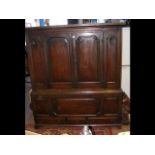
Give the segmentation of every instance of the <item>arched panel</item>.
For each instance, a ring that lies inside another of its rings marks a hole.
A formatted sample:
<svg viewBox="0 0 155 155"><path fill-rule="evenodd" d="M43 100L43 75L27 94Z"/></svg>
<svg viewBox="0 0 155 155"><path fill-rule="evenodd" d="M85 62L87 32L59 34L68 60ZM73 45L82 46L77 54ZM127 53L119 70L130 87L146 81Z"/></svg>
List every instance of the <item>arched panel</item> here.
<svg viewBox="0 0 155 155"><path fill-rule="evenodd" d="M120 31L116 29L111 30L111 31L106 30L104 33L104 61L105 63L103 64L104 72L104 77L106 82L107 88L115 88L119 87L120 79L120 74L121 56L120 39Z"/></svg>
<svg viewBox="0 0 155 155"><path fill-rule="evenodd" d="M30 68L31 73L30 71L30 73L32 78L33 78L33 86L37 87L38 88L42 88L46 87L45 83L46 79L45 68L45 64L43 51L43 47L42 40L40 35L33 34L33 37L30 38L31 46L31 52L29 54L29 63L31 63Z"/></svg>
<svg viewBox="0 0 155 155"><path fill-rule="evenodd" d="M79 81L97 81L98 79L98 41L96 36L80 36L77 40L77 46L76 51L78 63L78 75Z"/></svg>
<svg viewBox="0 0 155 155"><path fill-rule="evenodd" d="M50 74L50 78L49 80L53 82L70 82L71 80L71 57L69 45L69 41L66 38L62 37L51 37L48 41L48 58Z"/></svg>
<svg viewBox="0 0 155 155"><path fill-rule="evenodd" d="M108 67L107 73L108 81L115 81L116 75L117 70L116 69L117 63L116 65L117 59L116 61L117 56L116 58L117 50L117 40L116 36L112 35L112 36L107 37L107 61L108 59L107 63L107 67Z"/></svg>

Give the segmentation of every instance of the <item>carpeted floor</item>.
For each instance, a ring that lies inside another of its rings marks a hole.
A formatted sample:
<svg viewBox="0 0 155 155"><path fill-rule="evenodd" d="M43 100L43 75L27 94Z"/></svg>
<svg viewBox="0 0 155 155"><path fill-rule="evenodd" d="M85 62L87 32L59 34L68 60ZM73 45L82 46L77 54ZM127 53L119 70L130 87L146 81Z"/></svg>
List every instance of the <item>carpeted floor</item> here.
<svg viewBox="0 0 155 155"><path fill-rule="evenodd" d="M40 134L45 135L60 135L64 134L73 135L80 135L81 130L82 132L83 126L76 127L70 126L72 127L59 127L45 128L47 129L43 128L36 129L28 127L26 128L29 132L30 131ZM112 128L110 127L90 127L91 130L93 135L112 135Z"/></svg>
<svg viewBox="0 0 155 155"><path fill-rule="evenodd" d="M78 126L80 127L76 126L77 127L73 126L59 127L43 128L41 128L35 129L33 124L29 125L27 123L25 129L29 131L31 131L39 134L46 135L60 135L64 134L75 135L80 135L81 130L82 132L83 126ZM118 135L118 133L123 132L125 132L130 130L130 126L128 125L123 125L121 129L117 127L101 127L103 126L97 127L90 127L91 130L93 135Z"/></svg>
<svg viewBox="0 0 155 155"><path fill-rule="evenodd" d="M27 81L25 85L25 128L26 130L34 132L45 135L60 135L64 134L75 135L80 135L80 131L81 132L83 127L81 126L77 127L68 127L70 126L64 127L56 127L48 128L44 129L44 128L35 129L34 127L34 123L33 114L29 106L30 102L29 93L28 95L30 88L31 90L31 84L29 83L30 81L28 76L26 80ZM130 130L130 126L128 125L123 125L121 129L120 129L117 127L95 127L91 128L93 135L116 135L121 132L128 131Z"/></svg>

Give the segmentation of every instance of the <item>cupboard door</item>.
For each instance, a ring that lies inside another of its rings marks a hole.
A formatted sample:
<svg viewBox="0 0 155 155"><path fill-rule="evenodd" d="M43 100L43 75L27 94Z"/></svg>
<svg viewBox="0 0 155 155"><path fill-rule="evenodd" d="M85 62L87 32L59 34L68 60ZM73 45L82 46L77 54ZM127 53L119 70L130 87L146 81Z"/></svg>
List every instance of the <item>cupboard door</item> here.
<svg viewBox="0 0 155 155"><path fill-rule="evenodd" d="M72 64L73 58L72 60L71 42L71 41L68 35L66 34L61 33L57 34L46 34L45 41L45 53L47 61L47 65L48 71L47 70L49 85L49 87L60 87L71 86L72 84L72 69L73 65Z"/></svg>
<svg viewBox="0 0 155 155"><path fill-rule="evenodd" d="M120 29L114 29L110 28L112 29L105 29L104 34L103 46L104 56L104 61L105 63L103 65L104 71L103 75L105 79L107 88L119 88L120 86L120 81L121 63L121 33Z"/></svg>
<svg viewBox="0 0 155 155"><path fill-rule="evenodd" d="M94 35L79 36L76 43L76 51L78 63L78 77L79 81L97 81L98 79L98 54L98 44L97 37L93 34Z"/></svg>
<svg viewBox="0 0 155 155"><path fill-rule="evenodd" d="M84 88L91 87L96 87L100 86L100 40L101 32L92 30L91 31L77 32L75 36L75 39L73 39L73 43L75 42L74 48L75 47L74 53L75 63L75 67L77 71L75 75L78 85L78 87L82 87L80 88L86 87Z"/></svg>
<svg viewBox="0 0 155 155"><path fill-rule="evenodd" d="M37 32L28 32L27 35L27 41L28 57L29 68L31 77L32 85L33 88L47 88L46 81L47 79L45 70L46 66L45 67L44 50L43 45L42 34L41 34Z"/></svg>
<svg viewBox="0 0 155 155"><path fill-rule="evenodd" d="M69 43L67 39L66 38L58 37L52 37L54 38L50 38L48 42L49 58L51 63L49 67L51 68L51 78L53 82L67 82L71 81L71 69L70 58L69 47Z"/></svg>
<svg viewBox="0 0 155 155"><path fill-rule="evenodd" d="M98 70L97 61L97 37L95 36L82 36L78 38L77 43L77 49L78 67L78 76L80 81L97 81L98 77L98 73L97 68Z"/></svg>

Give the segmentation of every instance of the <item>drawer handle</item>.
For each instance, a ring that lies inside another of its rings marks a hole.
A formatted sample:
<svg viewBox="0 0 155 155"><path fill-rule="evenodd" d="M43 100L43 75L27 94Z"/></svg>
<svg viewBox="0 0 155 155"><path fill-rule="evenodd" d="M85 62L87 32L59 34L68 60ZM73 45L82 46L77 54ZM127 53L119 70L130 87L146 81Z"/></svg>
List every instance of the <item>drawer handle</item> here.
<svg viewBox="0 0 155 155"><path fill-rule="evenodd" d="M33 48L38 46L37 45L37 44L35 40L32 40L32 44L31 42Z"/></svg>
<svg viewBox="0 0 155 155"><path fill-rule="evenodd" d="M57 113L56 112L52 112L53 115L56 116L57 116Z"/></svg>

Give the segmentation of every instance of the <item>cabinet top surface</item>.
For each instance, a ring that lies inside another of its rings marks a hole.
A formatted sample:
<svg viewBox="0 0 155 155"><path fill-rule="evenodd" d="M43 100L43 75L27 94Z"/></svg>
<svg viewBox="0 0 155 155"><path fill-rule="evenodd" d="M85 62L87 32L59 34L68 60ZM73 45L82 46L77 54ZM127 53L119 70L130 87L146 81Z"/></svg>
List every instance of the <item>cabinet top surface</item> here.
<svg viewBox="0 0 155 155"><path fill-rule="evenodd" d="M27 27L26 30L34 30L49 29L61 29L76 28L89 28L87 27L93 28L97 28L112 27L125 27L130 26L123 23L99 23L101 24L97 23L99 24L80 24L66 25L60 25L52 26L38 27Z"/></svg>

